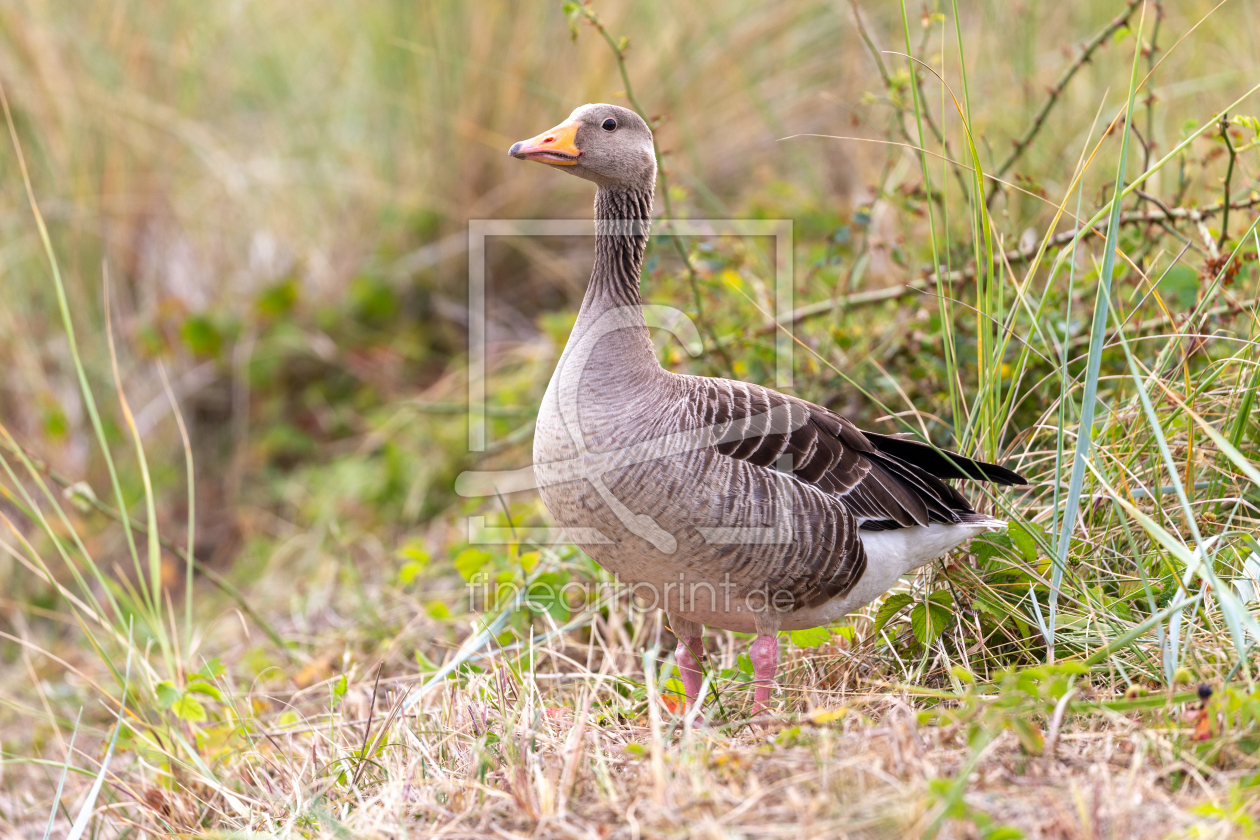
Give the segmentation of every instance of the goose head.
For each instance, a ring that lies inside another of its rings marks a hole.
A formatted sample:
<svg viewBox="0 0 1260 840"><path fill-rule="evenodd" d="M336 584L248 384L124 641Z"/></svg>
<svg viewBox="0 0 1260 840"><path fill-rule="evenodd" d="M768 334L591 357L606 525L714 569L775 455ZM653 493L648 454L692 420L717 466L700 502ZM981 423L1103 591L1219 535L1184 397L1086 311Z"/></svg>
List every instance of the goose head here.
<svg viewBox="0 0 1260 840"><path fill-rule="evenodd" d="M563 170L603 187L631 189L650 193L654 186L656 168L651 130L640 116L630 109L610 104L588 104L575 109L564 122L533 138L512 144L508 154L519 159L537 161Z"/></svg>

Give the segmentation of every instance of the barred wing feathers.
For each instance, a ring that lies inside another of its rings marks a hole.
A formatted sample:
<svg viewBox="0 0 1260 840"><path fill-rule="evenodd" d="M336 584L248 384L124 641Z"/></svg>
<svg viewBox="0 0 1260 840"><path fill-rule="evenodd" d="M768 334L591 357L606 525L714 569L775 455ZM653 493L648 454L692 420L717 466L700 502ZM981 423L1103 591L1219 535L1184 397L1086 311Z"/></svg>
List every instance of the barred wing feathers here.
<svg viewBox="0 0 1260 840"><path fill-rule="evenodd" d="M1006 468L973 460L908 439L861 431L848 420L823 407L763 387L733 380L698 378L692 404L700 424L713 428L719 442L713 447L723 455L758 466L782 470L837 497L859 523L870 529L959 522L975 512L964 496L944 480L963 478L1012 485L1026 483L1020 475ZM775 422L776 418L787 418L787 423Z"/></svg>

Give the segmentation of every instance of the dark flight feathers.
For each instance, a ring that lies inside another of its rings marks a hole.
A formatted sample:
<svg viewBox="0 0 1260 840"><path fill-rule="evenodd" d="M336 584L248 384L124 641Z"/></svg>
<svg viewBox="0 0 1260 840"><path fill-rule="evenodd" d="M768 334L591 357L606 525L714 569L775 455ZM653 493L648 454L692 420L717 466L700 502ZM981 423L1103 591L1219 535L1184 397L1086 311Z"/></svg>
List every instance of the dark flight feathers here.
<svg viewBox="0 0 1260 840"><path fill-rule="evenodd" d="M698 405L702 421L718 433L717 452L752 464L791 472L795 477L840 498L864 530L881 530L933 523L959 523L978 515L965 498L946 479L973 479L1005 485L1026 484L1024 477L1003 467L974 460L909 439L860 431L851 422L823 407L761 387L731 380L707 379Z"/></svg>

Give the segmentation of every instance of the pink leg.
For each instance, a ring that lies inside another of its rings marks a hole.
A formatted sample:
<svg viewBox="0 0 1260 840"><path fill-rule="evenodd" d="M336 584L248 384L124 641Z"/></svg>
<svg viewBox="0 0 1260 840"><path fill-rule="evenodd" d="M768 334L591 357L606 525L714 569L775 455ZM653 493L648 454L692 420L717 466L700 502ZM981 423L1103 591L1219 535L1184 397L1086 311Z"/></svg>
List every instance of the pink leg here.
<svg viewBox="0 0 1260 840"><path fill-rule="evenodd" d="M684 686L686 702L684 707L689 711L695 703L700 702L699 693L703 675L701 663L704 657L704 648L702 636L681 637L675 653L677 666Z"/></svg>
<svg viewBox="0 0 1260 840"><path fill-rule="evenodd" d="M749 647L749 655L754 669L754 704L753 715L758 718L769 711L770 696L774 683L779 653L779 648L776 635L770 634L760 634Z"/></svg>

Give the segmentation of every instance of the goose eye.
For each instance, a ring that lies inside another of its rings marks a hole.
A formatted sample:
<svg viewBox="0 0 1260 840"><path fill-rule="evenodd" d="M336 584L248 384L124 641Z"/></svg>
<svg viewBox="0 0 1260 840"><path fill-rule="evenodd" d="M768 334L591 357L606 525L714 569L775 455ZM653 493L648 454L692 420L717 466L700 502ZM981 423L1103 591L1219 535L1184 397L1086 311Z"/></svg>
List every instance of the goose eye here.
<svg viewBox="0 0 1260 840"><path fill-rule="evenodd" d="M602 128L606 131L614 131L617 127L617 123L613 118L609 118L602 122Z"/></svg>

